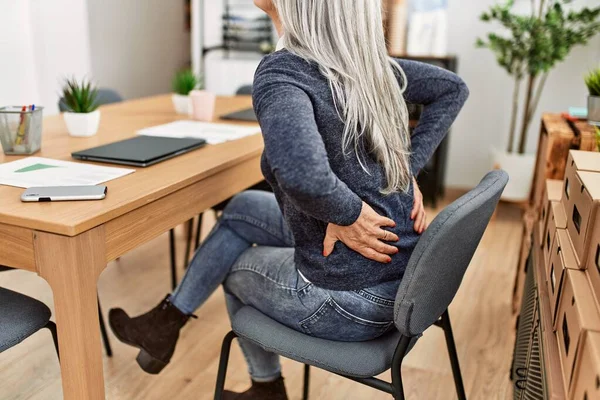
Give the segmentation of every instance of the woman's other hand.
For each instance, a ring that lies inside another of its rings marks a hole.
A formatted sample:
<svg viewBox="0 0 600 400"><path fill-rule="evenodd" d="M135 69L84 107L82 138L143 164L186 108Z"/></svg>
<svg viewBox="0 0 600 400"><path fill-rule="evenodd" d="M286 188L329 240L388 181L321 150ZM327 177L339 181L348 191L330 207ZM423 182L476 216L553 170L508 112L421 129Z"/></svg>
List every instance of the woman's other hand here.
<svg viewBox="0 0 600 400"><path fill-rule="evenodd" d="M341 226L330 223L327 228L325 238L323 243L324 247L323 255L327 257L332 253L336 242L340 241L348 247L369 259L383 263L391 263L391 256L398 253L400 249L383 242L397 242L399 239L397 235L382 228L385 227L396 227L394 220L381 216L377 213L367 204L363 202L361 213L359 217L352 225L346 226Z"/></svg>
<svg viewBox="0 0 600 400"><path fill-rule="evenodd" d="M418 234L422 234L428 225L427 223L426 214L423 202L423 196L418 186L417 182L415 178L413 178L414 188L414 196L413 209L411 214L411 218L414 222L414 229Z"/></svg>

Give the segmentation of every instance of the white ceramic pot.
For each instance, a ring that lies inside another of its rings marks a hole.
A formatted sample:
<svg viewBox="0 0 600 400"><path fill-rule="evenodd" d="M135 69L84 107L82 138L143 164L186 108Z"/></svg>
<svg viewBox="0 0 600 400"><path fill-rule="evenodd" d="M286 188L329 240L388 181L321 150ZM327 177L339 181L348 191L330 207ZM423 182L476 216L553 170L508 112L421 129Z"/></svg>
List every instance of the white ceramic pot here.
<svg viewBox="0 0 600 400"><path fill-rule="evenodd" d="M532 185L536 155L534 154L527 154L507 153L503 151L493 150L493 159L495 168L500 168L506 171L510 178L501 198L503 201L517 202L528 201Z"/></svg>
<svg viewBox="0 0 600 400"><path fill-rule="evenodd" d="M195 90L190 93L190 97L192 102L193 114L192 114L194 119L200 121L204 121L209 122L213 120L215 108L216 100L216 96L214 93L203 90Z"/></svg>
<svg viewBox="0 0 600 400"><path fill-rule="evenodd" d="M588 96L588 120L591 125L600 126L600 96Z"/></svg>
<svg viewBox="0 0 600 400"><path fill-rule="evenodd" d="M192 104L190 96L186 96L178 94L172 94L172 100L175 110L177 114L188 115L192 115Z"/></svg>
<svg viewBox="0 0 600 400"><path fill-rule="evenodd" d="M69 134L75 137L88 137L93 136L97 133L101 115L99 110L96 110L90 113L79 113L65 112L63 115Z"/></svg>

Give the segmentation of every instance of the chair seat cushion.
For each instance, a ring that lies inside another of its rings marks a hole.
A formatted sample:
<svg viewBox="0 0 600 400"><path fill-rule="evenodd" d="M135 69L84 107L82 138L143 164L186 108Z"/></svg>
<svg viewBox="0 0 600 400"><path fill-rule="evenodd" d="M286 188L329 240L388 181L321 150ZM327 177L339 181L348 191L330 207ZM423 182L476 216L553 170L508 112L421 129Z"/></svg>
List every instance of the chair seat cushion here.
<svg viewBox="0 0 600 400"><path fill-rule="evenodd" d="M232 318L232 329L240 337L255 343L266 350L294 360L336 373L349 376L363 378L376 376L390 368L394 352L400 338L399 332L394 331L372 341L360 342L339 342L312 337L294 330L275 321L251 307L244 307Z"/></svg>
<svg viewBox="0 0 600 400"><path fill-rule="evenodd" d="M43 303L37 300L19 293L4 288L0 288L0 353L12 347L25 339L44 327L50 319L51 315L50 309Z"/></svg>

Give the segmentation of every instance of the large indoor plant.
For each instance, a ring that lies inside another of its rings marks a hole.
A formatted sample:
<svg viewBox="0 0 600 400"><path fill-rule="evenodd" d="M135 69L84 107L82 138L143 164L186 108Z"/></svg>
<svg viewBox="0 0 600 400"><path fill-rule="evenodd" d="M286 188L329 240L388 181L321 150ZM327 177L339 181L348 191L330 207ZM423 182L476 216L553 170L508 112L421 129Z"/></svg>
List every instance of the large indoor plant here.
<svg viewBox="0 0 600 400"><path fill-rule="evenodd" d="M549 74L556 64L565 60L573 47L577 45L585 45L600 29L600 7L577 10L567 10L565 6L571 0L530 0L531 10L529 14L520 14L514 11L514 0L509 0L494 6L481 15L481 19L486 22L497 22L504 28L502 33L489 33L485 39L477 39L477 46L492 50L499 64L514 80L514 86L512 112L510 123L508 145L505 152L495 152L495 163L508 171L511 176L511 181L505 190L503 199L521 201L527 198L531 186L535 156L526 153L527 135ZM525 96L520 93L525 83Z"/></svg>
<svg viewBox="0 0 600 400"><path fill-rule="evenodd" d="M176 73L172 81L173 96L172 97L173 103L175 110L178 114L192 115L192 103L189 94L200 86L201 82L200 78L190 69L186 69Z"/></svg>
<svg viewBox="0 0 600 400"><path fill-rule="evenodd" d="M89 81L84 80L78 81L74 78L65 80L62 92L62 97L68 111L64 112L64 118L69 134L76 137L86 137L95 135L98 130L100 119L100 113L97 102L98 92L97 88Z"/></svg>
<svg viewBox="0 0 600 400"><path fill-rule="evenodd" d="M588 120L592 125L600 126L600 68L592 71L586 76L585 81L589 91L588 104Z"/></svg>

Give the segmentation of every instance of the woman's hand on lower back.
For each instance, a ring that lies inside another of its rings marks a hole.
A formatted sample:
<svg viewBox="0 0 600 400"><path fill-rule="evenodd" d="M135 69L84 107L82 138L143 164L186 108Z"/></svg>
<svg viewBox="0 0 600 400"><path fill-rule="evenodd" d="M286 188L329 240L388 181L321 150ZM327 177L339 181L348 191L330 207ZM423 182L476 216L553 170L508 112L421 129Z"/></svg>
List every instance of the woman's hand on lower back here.
<svg viewBox="0 0 600 400"><path fill-rule="evenodd" d="M414 229L418 234L422 234L428 225L427 223L426 214L423 202L423 197L415 178L413 178L414 188L414 196L413 209L411 214L411 218L414 222Z"/></svg>
<svg viewBox="0 0 600 400"><path fill-rule="evenodd" d="M392 261L390 256L399 252L398 248L390 245L384 242L397 242L399 239L397 235L382 228L385 227L396 227L394 220L381 216L377 213L367 204L363 202L361 213L357 220L352 225L346 226L341 226L330 223L327 228L325 238L323 243L324 247L323 255L327 257L332 253L336 242L340 241L351 249L372 260L384 263L388 263Z"/></svg>

